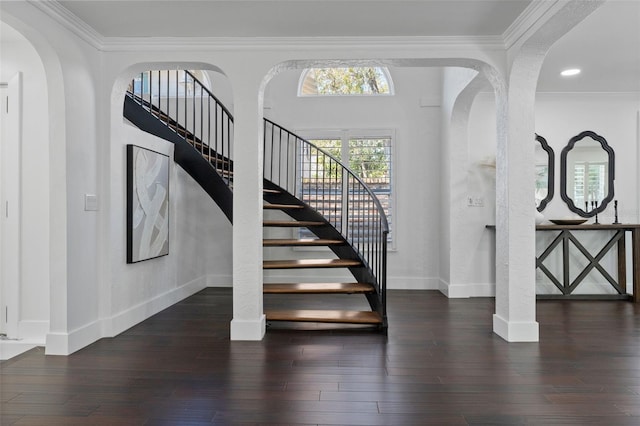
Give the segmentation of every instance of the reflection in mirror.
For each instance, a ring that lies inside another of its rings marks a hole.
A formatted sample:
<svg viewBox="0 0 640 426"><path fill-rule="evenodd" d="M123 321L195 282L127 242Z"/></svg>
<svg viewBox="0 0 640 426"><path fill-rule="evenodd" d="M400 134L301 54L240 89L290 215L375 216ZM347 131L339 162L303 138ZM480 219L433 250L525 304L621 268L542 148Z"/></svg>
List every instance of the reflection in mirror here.
<svg viewBox="0 0 640 426"><path fill-rule="evenodd" d="M609 146L604 138L591 131L585 131L572 138L562 152L561 157L561 176L562 198L567 204L570 210L583 217L590 217L603 211L614 196L614 166L615 162L613 149Z"/></svg>
<svg viewBox="0 0 640 426"><path fill-rule="evenodd" d="M554 154L553 150L548 144L545 138L536 134L535 139L538 143L535 144L535 155L536 184L535 197L537 210L542 211L551 200L554 192Z"/></svg>

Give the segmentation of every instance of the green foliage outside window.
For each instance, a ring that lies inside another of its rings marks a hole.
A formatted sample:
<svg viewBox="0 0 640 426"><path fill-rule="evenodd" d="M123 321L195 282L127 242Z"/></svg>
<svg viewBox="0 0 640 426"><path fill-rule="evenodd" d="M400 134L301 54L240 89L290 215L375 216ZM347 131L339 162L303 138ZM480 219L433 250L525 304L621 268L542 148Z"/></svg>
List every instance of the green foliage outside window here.
<svg viewBox="0 0 640 426"><path fill-rule="evenodd" d="M315 68L311 69L306 73L302 88L302 95L348 95L371 94L390 94L390 87L383 69L379 67L351 67L347 68Z"/></svg>

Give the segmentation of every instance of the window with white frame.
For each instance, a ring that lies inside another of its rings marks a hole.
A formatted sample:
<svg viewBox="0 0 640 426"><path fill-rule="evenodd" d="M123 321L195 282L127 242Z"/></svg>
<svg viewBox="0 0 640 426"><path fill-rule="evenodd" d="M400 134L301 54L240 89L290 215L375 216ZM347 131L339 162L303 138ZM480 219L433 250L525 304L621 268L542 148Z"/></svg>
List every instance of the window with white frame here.
<svg viewBox="0 0 640 426"><path fill-rule="evenodd" d="M580 207L586 202L593 200L603 200L606 195L607 183L608 179L607 172L607 162L592 162L582 161L574 163L573 178L573 200L576 206Z"/></svg>
<svg viewBox="0 0 640 426"><path fill-rule="evenodd" d="M390 231L393 227L394 194L392 177L393 163L393 146L394 132L389 130L343 130L341 131L312 131L300 132L310 142L327 153L338 159L369 187L379 200L389 222ZM308 170L303 168L301 176L305 183L299 186L305 193L300 195L305 199L339 229L341 225L341 213L340 204L347 201L342 197L342 189L339 183L329 191L318 192L315 188L315 183L326 186L327 182L340 182L341 176L333 176L340 172L332 161L318 161L313 158L302 158L301 164L308 164ZM303 228L300 232L300 238L308 238L312 236L311 232ZM313 149L309 152L301 152L301 156L313 156ZM393 245L392 231L389 235L389 242ZM322 199L315 199L315 194L321 194ZM363 215L368 213L363 211Z"/></svg>

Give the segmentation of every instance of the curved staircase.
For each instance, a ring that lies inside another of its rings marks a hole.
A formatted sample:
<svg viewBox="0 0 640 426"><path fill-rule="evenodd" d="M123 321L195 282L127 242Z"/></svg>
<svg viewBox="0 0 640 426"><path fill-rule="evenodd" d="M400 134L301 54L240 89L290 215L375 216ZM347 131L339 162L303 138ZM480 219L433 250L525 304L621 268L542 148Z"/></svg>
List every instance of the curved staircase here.
<svg viewBox="0 0 640 426"><path fill-rule="evenodd" d="M265 234L271 229L286 229L287 238L263 238L263 245L266 249L279 248L292 249L325 247L330 257L263 260L264 270L314 270L314 281L327 269L347 269L355 279L351 282L264 282L264 294L286 297L290 295L304 295L315 298L333 294L364 295L370 307L369 311L333 309L313 310L303 307L299 309L265 311L267 321L308 322L354 324L371 326L386 333L386 248L388 229L386 218L377 198L355 174L326 152L265 118L265 154L263 191L265 217L273 213L280 217L264 219ZM218 205L231 222L233 218L232 206L233 168L232 147L233 117L212 93L188 71L152 71L143 74L132 82L125 97L124 116L137 127L175 144L174 159L187 173L195 179ZM294 229L306 229L308 236L292 236ZM180 85L191 88L190 92L178 93ZM139 82L147 80L147 91Z"/></svg>

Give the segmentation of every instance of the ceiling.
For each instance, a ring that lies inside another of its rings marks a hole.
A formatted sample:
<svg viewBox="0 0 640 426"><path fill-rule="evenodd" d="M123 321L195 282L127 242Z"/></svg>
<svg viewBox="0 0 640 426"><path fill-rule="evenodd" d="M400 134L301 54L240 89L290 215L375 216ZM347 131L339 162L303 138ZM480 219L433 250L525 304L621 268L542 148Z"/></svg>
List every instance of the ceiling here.
<svg viewBox="0 0 640 426"><path fill-rule="evenodd" d="M349 36L501 36L530 2L517 0L383 0L269 0L197 1L185 0L99 1L60 1L62 5L104 37L300 37ZM640 0L610 0L556 43L545 58L538 85L538 92L640 92ZM583 69L580 75L570 78L560 77L559 72L569 66ZM0 25L2 40L15 36L4 25Z"/></svg>
<svg viewBox="0 0 640 426"><path fill-rule="evenodd" d="M339 36L479 36L501 35L529 4L531 0L384 0L352 0L348 1L322 0L235 0L194 1L188 0L160 1L150 0L116 1L98 1L59 1L63 5L104 37L316 37Z"/></svg>
<svg viewBox="0 0 640 426"><path fill-rule="evenodd" d="M606 3L569 32L552 47L545 58L538 85L538 92L635 92L640 94L640 0L614 0ZM563 69L576 67L582 70L581 74L569 78L561 77L560 73Z"/></svg>

